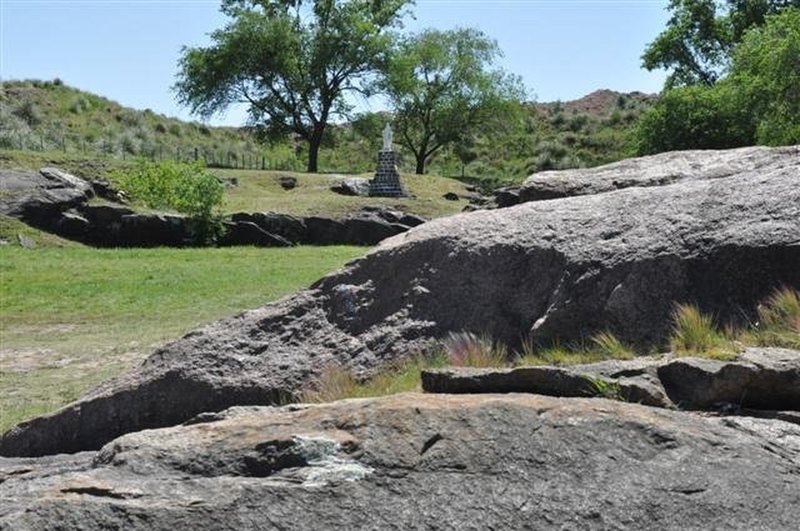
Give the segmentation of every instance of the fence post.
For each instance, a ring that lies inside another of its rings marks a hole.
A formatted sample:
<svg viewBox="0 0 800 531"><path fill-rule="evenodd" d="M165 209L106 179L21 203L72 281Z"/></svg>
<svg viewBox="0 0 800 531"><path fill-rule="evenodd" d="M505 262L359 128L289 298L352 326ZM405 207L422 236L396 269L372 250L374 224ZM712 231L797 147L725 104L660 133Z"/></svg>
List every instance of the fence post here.
<svg viewBox="0 0 800 531"><path fill-rule="evenodd" d="M194 149L194 161L197 162L198 160L198 149L196 146Z"/></svg>
<svg viewBox="0 0 800 531"><path fill-rule="evenodd" d="M176 147L176 162L180 162L180 147Z"/></svg>
<svg viewBox="0 0 800 531"><path fill-rule="evenodd" d="M263 155L261 158L261 169L262 171L265 170L265 158Z"/></svg>

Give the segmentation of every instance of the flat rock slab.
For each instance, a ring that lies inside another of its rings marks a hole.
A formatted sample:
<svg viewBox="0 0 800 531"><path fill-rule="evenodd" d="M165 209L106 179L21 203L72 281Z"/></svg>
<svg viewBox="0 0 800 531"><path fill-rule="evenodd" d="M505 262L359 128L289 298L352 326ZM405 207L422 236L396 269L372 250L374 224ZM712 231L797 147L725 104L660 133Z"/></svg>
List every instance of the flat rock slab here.
<svg viewBox="0 0 800 531"><path fill-rule="evenodd" d="M751 318L757 304L779 285L800 289L800 157L788 158L784 149L774 149L774 164L713 179L688 179L662 186L632 187L612 192L527 203L509 208L440 218L383 241L373 252L293 296L200 329L156 352L136 371L109 382L56 413L24 424L0 437L0 455L37 455L95 449L123 433L176 424L204 411L218 411L234 405L275 403L296 397L329 366L344 366L363 377L437 345L449 332L473 332L513 346L526 336L536 343L570 342L607 329L626 343L648 347L666 343L675 302L694 302L724 322ZM751 157L749 150L732 150L729 157ZM711 153L708 164L715 164L717 154Z"/></svg>
<svg viewBox="0 0 800 531"><path fill-rule="evenodd" d="M800 427L780 421L756 419L718 419L600 399L561 399L529 395L432 395L408 394L376 399L349 400L325 405L272 408L239 408L201 418L182 426L127 435L112 442L98 452L33 459L0 459L0 527L17 531L125 529L129 530L220 529L571 529L795 529L800 517Z"/></svg>
<svg viewBox="0 0 800 531"><path fill-rule="evenodd" d="M449 368L425 370L422 374L423 391L435 393L492 393L523 392L566 397L582 397L597 396L662 407L680 407L694 409L708 409L726 405L740 409L767 410L761 414L752 411L748 414L791 420L790 411L800 411L800 351L774 348L750 348L739 354L735 361L723 361L690 357L678 358L672 356L577 365L566 367L538 366L503 369Z"/></svg>

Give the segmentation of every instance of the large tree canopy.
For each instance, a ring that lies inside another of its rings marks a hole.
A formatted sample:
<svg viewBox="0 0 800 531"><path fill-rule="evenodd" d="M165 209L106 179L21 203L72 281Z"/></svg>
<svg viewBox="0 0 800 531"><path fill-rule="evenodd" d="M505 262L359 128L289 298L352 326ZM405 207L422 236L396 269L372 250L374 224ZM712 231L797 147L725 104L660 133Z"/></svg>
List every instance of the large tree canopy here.
<svg viewBox="0 0 800 531"><path fill-rule="evenodd" d="M412 0L223 0L222 11L231 18L225 27L210 34L214 44L208 47L185 48L179 64L178 80L175 87L179 100L204 118L225 110L233 103L248 104L250 122L272 137L284 137L292 132L309 143L308 171L316 172L318 153L326 126L333 117L343 115L349 110L344 96L350 92L369 94L374 73L383 63L392 41L391 29L399 25L405 7Z"/></svg>
<svg viewBox="0 0 800 531"><path fill-rule="evenodd" d="M712 86L698 85L672 88L666 91L658 102L643 118L639 125L639 153L644 154L670 150L689 149L728 148L755 144L786 145L800 143L800 8L787 8L774 15L768 15L761 26L750 28L734 51L730 73Z"/></svg>
<svg viewBox="0 0 800 531"><path fill-rule="evenodd" d="M670 71L667 81L667 88L700 84L710 86L717 82L729 69L733 50L749 29L763 24L766 17L790 6L800 6L800 0L688 0L670 0L668 8L672 15L665 29L653 42L648 45L642 58L644 67L650 70L661 68Z"/></svg>
<svg viewBox="0 0 800 531"><path fill-rule="evenodd" d="M402 42L393 53L382 85L394 109L398 143L406 147L415 155L417 175L424 173L426 161L444 146L453 143L467 143L479 128L484 134L514 118L524 91L518 79L491 67L500 53L496 43L474 28L448 31L427 30Z"/></svg>

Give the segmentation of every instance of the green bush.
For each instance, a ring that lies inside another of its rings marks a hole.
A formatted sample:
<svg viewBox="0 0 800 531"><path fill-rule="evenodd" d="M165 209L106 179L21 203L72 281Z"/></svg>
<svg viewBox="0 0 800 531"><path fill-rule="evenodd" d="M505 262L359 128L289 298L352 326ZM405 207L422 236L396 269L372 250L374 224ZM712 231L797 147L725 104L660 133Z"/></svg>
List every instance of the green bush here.
<svg viewBox="0 0 800 531"><path fill-rule="evenodd" d="M638 144L638 152L643 155L666 151L690 149L722 149L752 145L755 137L756 122L746 105L742 105L742 97L732 85L723 82L714 87L700 86L681 87L666 91L656 105L642 117L637 130Z"/></svg>
<svg viewBox="0 0 800 531"><path fill-rule="evenodd" d="M139 160L131 170L114 174L113 178L134 200L150 208L159 209L171 209L190 217L193 236L197 243L206 244L215 241L221 232L221 216L217 210L222 203L224 187L220 181L206 170L201 163L178 163L170 161L154 162Z"/></svg>

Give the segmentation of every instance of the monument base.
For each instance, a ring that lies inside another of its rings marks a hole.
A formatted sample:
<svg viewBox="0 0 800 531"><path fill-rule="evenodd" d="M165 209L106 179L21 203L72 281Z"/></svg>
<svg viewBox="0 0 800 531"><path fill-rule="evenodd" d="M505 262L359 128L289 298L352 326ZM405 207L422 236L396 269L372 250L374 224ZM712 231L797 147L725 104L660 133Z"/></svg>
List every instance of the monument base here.
<svg viewBox="0 0 800 531"><path fill-rule="evenodd" d="M375 176L370 182L369 196L384 197L405 197L409 195L401 184L400 177L397 167L397 153L390 150L381 150L378 155L378 164Z"/></svg>

